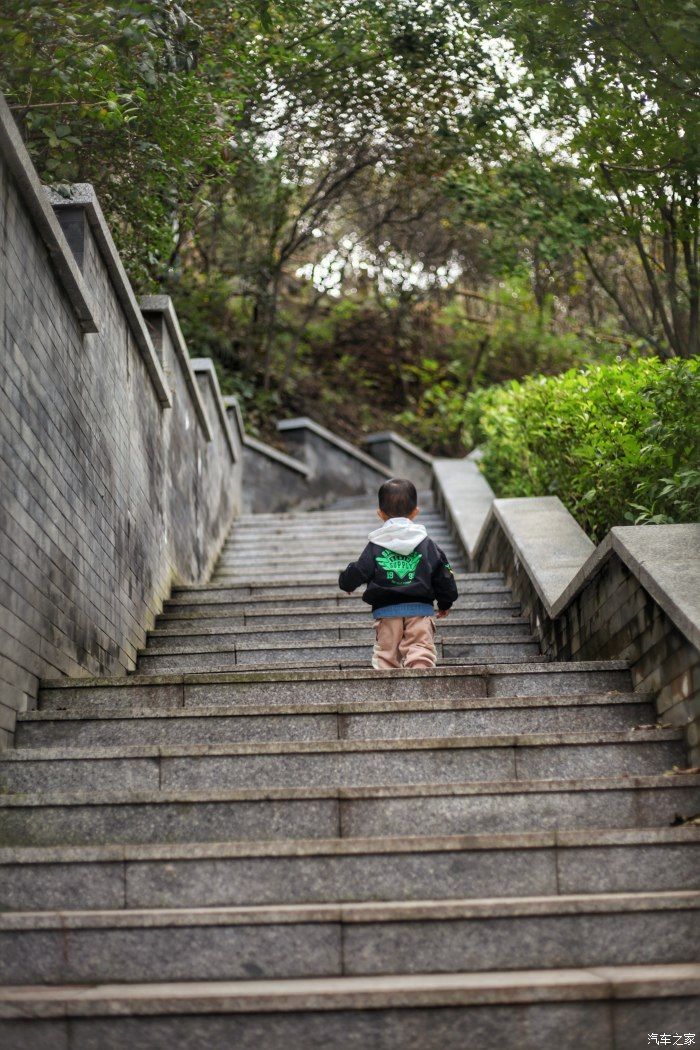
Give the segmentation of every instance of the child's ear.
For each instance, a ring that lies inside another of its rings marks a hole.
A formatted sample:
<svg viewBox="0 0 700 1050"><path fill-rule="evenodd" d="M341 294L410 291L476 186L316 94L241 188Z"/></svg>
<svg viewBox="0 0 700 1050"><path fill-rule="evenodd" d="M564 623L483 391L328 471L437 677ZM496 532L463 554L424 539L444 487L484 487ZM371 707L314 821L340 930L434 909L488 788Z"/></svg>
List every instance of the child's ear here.
<svg viewBox="0 0 700 1050"><path fill-rule="evenodd" d="M387 514L380 509L378 508L376 513L380 520L385 522L389 519L388 518Z"/></svg>
<svg viewBox="0 0 700 1050"><path fill-rule="evenodd" d="M416 507L413 511L410 512L408 516L409 520L414 520L418 515L420 511L420 507Z"/></svg>

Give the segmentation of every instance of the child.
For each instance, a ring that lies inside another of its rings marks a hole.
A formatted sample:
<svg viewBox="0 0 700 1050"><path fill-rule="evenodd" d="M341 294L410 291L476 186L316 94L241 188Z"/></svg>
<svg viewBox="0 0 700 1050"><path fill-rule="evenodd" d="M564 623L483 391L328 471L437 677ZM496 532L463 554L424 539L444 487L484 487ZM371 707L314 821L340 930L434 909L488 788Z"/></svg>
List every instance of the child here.
<svg viewBox="0 0 700 1050"><path fill-rule="evenodd" d="M369 534L370 541L357 561L350 564L339 576L339 588L350 593L363 583L368 584L362 599L371 605L376 623L376 636L372 664L375 669L408 668L432 668L436 665L435 633L433 601L438 600L438 618L446 617L458 594L452 571L443 552L427 535L425 526L413 523L419 511L415 486L409 480L393 479L381 485L378 494L378 515L384 525Z"/></svg>

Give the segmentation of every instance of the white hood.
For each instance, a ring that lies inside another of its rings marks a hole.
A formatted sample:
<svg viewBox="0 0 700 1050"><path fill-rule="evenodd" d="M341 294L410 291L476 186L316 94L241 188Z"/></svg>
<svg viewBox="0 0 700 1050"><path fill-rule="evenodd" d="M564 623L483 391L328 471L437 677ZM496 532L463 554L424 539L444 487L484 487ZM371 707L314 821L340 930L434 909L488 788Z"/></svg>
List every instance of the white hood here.
<svg viewBox="0 0 700 1050"><path fill-rule="evenodd" d="M405 555L410 554L427 535L426 529L422 524L417 524L405 517L390 518L379 528L370 533L368 537L370 541L398 554Z"/></svg>

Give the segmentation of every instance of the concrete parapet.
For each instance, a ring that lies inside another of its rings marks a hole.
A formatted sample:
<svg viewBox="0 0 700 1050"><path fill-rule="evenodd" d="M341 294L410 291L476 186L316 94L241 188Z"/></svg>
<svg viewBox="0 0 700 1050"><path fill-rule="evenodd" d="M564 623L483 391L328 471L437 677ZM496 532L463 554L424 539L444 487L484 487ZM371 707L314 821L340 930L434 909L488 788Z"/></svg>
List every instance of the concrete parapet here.
<svg viewBox="0 0 700 1050"><path fill-rule="evenodd" d="M0 604L0 746L11 743L16 713L34 706L39 681L57 676L120 675L134 667L136 655L174 583L203 583L240 503L240 457L212 376L195 377L170 299L158 295L138 305L91 186L71 187L65 197L42 189L6 106L0 95L0 188L4 213L0 233L0 330L2 337L0 400L0 537L4 584Z"/></svg>
<svg viewBox="0 0 700 1050"><path fill-rule="evenodd" d="M620 658L628 660L635 688L655 694L658 720L685 728L691 766L700 764L700 655L697 642L700 619L697 603L700 586L700 566L697 555L700 525L640 526L614 529L586 559L576 523L567 523L561 513L554 513L548 527L540 514L534 514L531 523L539 516L538 535L528 543L524 536L525 526L512 524L519 512L517 504L542 503L538 500L496 501L474 559L478 567L503 570L548 655L562 660ZM570 559L565 563L562 537L571 537ZM548 540L554 557L568 565L549 566ZM512 504L504 515L503 504Z"/></svg>
<svg viewBox="0 0 700 1050"><path fill-rule="evenodd" d="M303 417L279 422L278 429L285 443L294 457L306 463L310 470L308 482L310 495L323 498L374 492L384 481L392 477L393 473L383 464L309 418Z"/></svg>
<svg viewBox="0 0 700 1050"><path fill-rule="evenodd" d="M453 532L462 545L472 568L474 557L481 533L494 500L494 493L473 459L434 459L433 464L433 489L438 507L443 511Z"/></svg>
<svg viewBox="0 0 700 1050"><path fill-rule="evenodd" d="M413 481L418 489L427 489L431 488L433 473L432 468L434 457L416 446L400 435L392 431L384 431L367 436L362 443L373 457L390 468L395 477L406 477Z"/></svg>
<svg viewBox="0 0 700 1050"><path fill-rule="evenodd" d="M238 400L235 396L228 396L223 399L232 427L238 435L243 449L243 483L242 487L243 509L245 513L283 512L308 503L310 469L307 465L246 433L243 419Z"/></svg>

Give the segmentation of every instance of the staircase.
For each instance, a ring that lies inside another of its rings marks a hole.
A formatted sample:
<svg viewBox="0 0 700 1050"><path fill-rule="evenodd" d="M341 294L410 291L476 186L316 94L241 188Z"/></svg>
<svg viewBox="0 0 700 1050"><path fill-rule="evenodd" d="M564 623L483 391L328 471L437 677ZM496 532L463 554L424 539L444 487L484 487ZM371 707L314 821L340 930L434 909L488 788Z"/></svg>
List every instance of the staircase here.
<svg viewBox="0 0 700 1050"><path fill-rule="evenodd" d="M374 672L368 667L374 629L366 605L336 590L338 569L358 555L375 520L365 501L345 500L324 512L247 516L236 521L210 585L174 592L131 677L45 683L38 710L19 719L15 750L0 754L0 1041L4 1048L217 1048L419 1050L642 1047L649 1032L697 1032L699 1025L698 924L700 829L677 822L700 809L698 776L668 771L686 766L680 732L657 726L652 697L632 693L627 666L618 662L554 664L543 658L501 575L468 574L444 523L425 496L422 520L453 562L461 600L438 629L439 667L434 671Z"/></svg>

